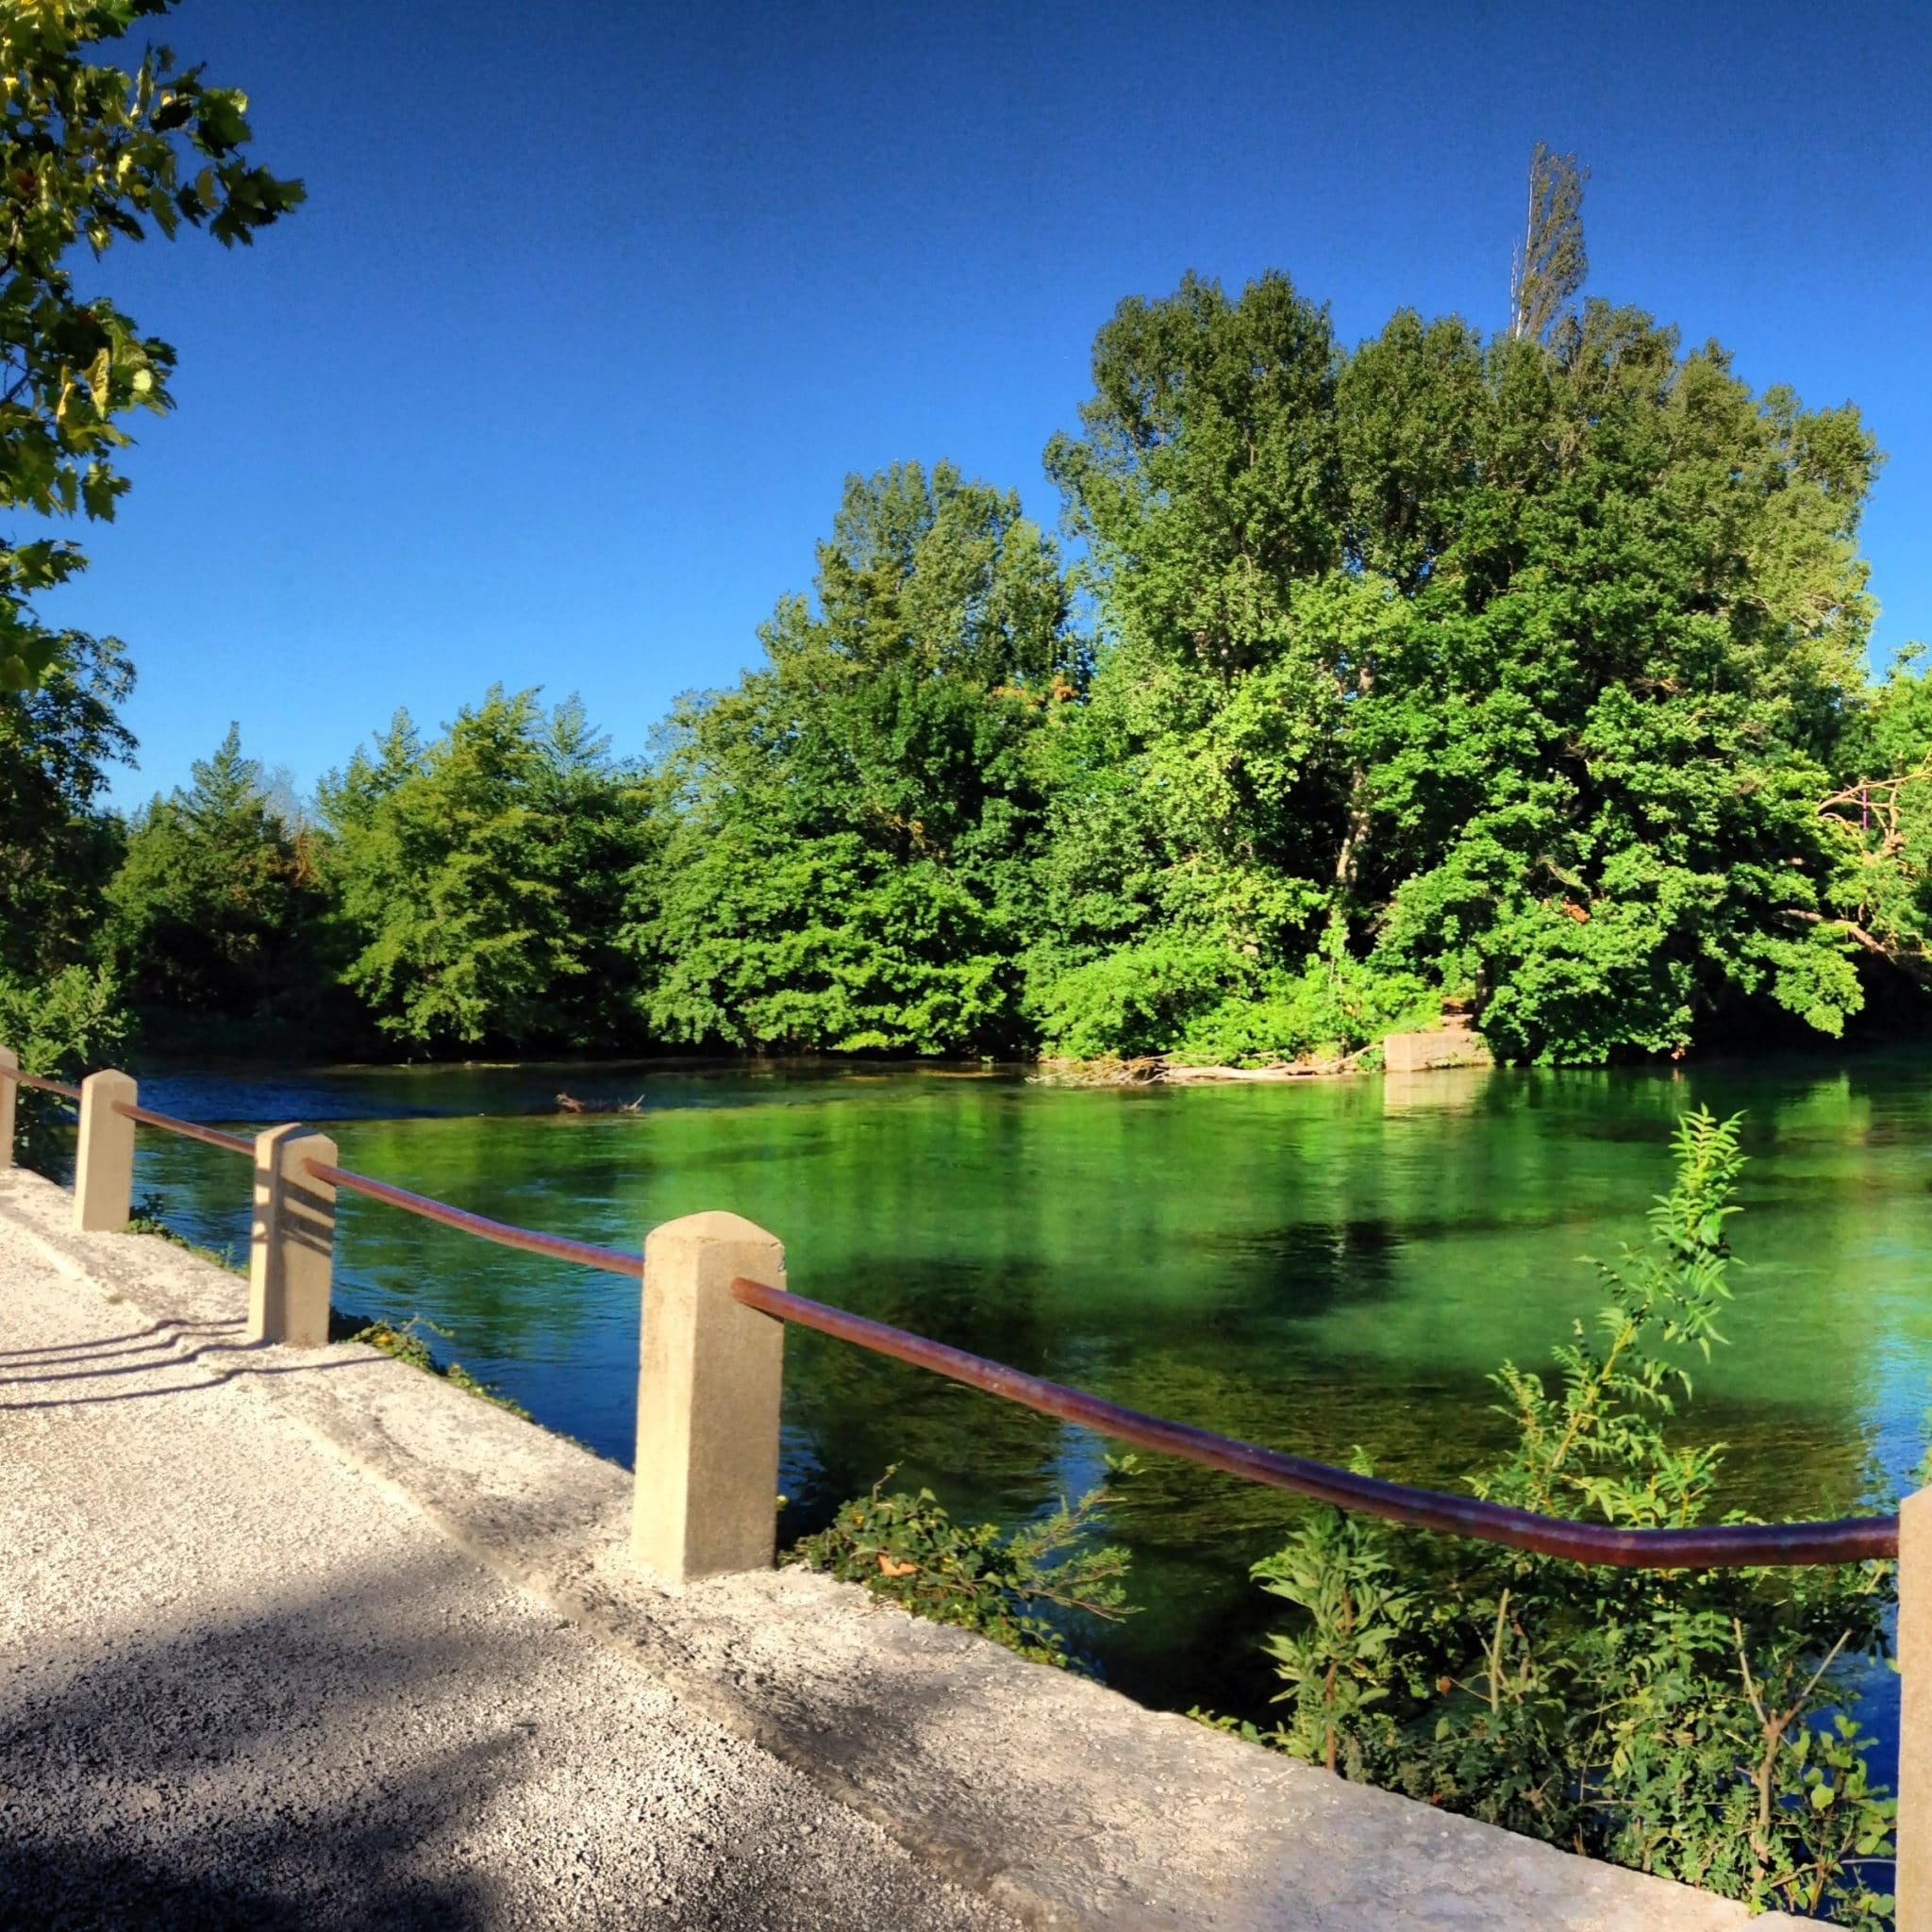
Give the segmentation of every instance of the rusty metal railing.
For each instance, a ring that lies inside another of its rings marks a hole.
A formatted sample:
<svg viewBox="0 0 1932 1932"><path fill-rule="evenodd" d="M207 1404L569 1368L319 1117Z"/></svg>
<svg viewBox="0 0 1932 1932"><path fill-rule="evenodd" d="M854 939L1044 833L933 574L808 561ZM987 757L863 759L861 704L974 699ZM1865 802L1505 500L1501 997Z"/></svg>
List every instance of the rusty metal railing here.
<svg viewBox="0 0 1932 1932"><path fill-rule="evenodd" d="M235 1152L253 1155L253 1142L244 1138L125 1103L116 1102L111 1106L114 1112L135 1122ZM82 1097L80 1087L27 1074L0 1064L0 1079L10 1079L25 1087L51 1093L78 1105Z"/></svg>
<svg viewBox="0 0 1932 1932"><path fill-rule="evenodd" d="M641 1257L620 1250L527 1229L474 1213L335 1165L309 1159L301 1163L312 1177L431 1222L503 1246L637 1279L642 1273Z"/></svg>
<svg viewBox="0 0 1932 1932"><path fill-rule="evenodd" d="M31 1074L11 1067L0 1066L0 1078L10 1079L23 1086L48 1092L76 1103L80 1100L80 1089L75 1086Z"/></svg>
<svg viewBox="0 0 1932 1932"><path fill-rule="evenodd" d="M126 1103L118 1102L111 1104L113 1112L138 1124L157 1128L207 1144L253 1158L255 1150L253 1141L249 1139Z"/></svg>
<svg viewBox="0 0 1932 1932"><path fill-rule="evenodd" d="M1108 1437L1353 1510L1404 1524L1464 1536L1588 1564L1643 1569L1805 1567L1897 1557L1899 1527L1896 1516L1819 1522L1637 1529L1562 1519L1472 1498L1389 1482L1134 1410L892 1326L742 1277L730 1283L735 1299L779 1320L806 1326Z"/></svg>

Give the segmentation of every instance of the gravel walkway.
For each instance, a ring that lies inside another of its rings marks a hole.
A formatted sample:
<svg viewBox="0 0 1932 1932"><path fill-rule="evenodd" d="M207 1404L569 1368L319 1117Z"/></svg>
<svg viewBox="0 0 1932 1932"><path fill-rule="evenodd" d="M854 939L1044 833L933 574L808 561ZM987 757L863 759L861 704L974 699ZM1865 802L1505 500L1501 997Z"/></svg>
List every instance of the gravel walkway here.
<svg viewBox="0 0 1932 1932"><path fill-rule="evenodd" d="M240 1325L156 1324L58 1274L0 1217L0 1924L10 1926L328 1926L760 1928L995 1928L1016 1922L941 1880L801 1777L683 1707L636 1670L459 1553L423 1519L356 1476L262 1401L236 1350Z"/></svg>

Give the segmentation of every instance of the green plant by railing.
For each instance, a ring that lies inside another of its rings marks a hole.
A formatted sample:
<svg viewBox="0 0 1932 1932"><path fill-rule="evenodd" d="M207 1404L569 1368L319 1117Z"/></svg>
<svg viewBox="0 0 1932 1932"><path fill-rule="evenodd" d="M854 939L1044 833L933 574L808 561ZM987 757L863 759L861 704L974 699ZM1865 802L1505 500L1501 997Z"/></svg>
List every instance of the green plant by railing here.
<svg viewBox="0 0 1932 1932"><path fill-rule="evenodd" d="M165 1200L158 1191L149 1191L136 1199L125 1232L154 1237L230 1273L246 1274L246 1269L238 1264L233 1245L220 1250L196 1242L175 1228L165 1218Z"/></svg>
<svg viewBox="0 0 1932 1932"><path fill-rule="evenodd" d="M128 1026L116 986L107 970L71 967L33 985L9 975L0 962L0 1040L17 1051L23 1072L73 1082L125 1042ZM51 1176L57 1174L73 1152L74 1110L56 1096L22 1086L17 1091L17 1138L13 1155L22 1165Z"/></svg>
<svg viewBox="0 0 1932 1932"><path fill-rule="evenodd" d="M364 1343L525 1420L533 1420L530 1411L512 1398L475 1376L457 1359L439 1364L426 1334L453 1340L453 1331L418 1313L397 1324L380 1319L366 1324L352 1316L342 1321L341 1334L332 1334L331 1339Z"/></svg>
<svg viewBox="0 0 1932 1932"><path fill-rule="evenodd" d="M1134 1612L1124 1594L1129 1553L1102 1540L1105 1508L1115 1499L1112 1488L1102 1484L1041 1520L1008 1533L992 1523L956 1524L930 1491L885 1492L896 1466L888 1469L866 1497L847 1502L827 1529L798 1541L785 1559L861 1585L919 1616L976 1631L1030 1659L1085 1673L1088 1664L1071 1648L1063 1622L1070 1616L1115 1621ZM1108 1457L1110 1479L1132 1474L1134 1457Z"/></svg>
<svg viewBox="0 0 1932 1932"><path fill-rule="evenodd" d="M1334 1770L1601 1857L1766 1907L1866 1925L1890 1924L1892 1903L1865 1874L1890 1856L1894 1803L1869 1775L1866 1737L1841 1709L1856 1699L1855 1670L1881 1661L1893 1566L1699 1572L1610 1570L1408 1530L1323 1507L1254 1575L1302 1613L1296 1627L1271 1640L1286 1715L1259 1740ZM1518 1430L1515 1449L1474 1486L1485 1498L1628 1526L1663 1527L1715 1520L1722 1444L1686 1445L1672 1425L1692 1387L1687 1357L1707 1356L1729 1294L1726 1229L1740 1167L1739 1124L1698 1110L1678 1125L1675 1185L1652 1208L1649 1243L1599 1269L1609 1296L1593 1334L1581 1321L1555 1354L1556 1382L1507 1362L1492 1378Z"/></svg>

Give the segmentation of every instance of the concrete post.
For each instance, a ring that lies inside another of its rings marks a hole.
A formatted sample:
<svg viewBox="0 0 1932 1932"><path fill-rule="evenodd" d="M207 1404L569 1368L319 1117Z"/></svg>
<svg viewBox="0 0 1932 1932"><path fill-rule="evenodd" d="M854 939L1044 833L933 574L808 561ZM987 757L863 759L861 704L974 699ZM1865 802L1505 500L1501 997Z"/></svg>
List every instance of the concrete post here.
<svg viewBox="0 0 1932 1932"><path fill-rule="evenodd" d="M0 1171L13 1166L13 1152L16 1129L16 1108L17 1083L11 1079L0 1077ZM0 1069L18 1071L19 1063L17 1053L0 1044Z"/></svg>
<svg viewBox="0 0 1932 1932"><path fill-rule="evenodd" d="M339 1149L333 1140L297 1125L282 1125L258 1134L255 1143L254 1213L250 1245L248 1340L318 1348L328 1341L336 1188L306 1173L306 1160L337 1165Z"/></svg>
<svg viewBox="0 0 1932 1932"><path fill-rule="evenodd" d="M708 1211L656 1227L645 1242L632 1554L639 1562L672 1582L771 1567L774 1550L784 1324L738 1302L728 1291L733 1277L743 1276L782 1289L785 1285L783 1249L776 1238L735 1214Z"/></svg>
<svg viewBox="0 0 1932 1932"><path fill-rule="evenodd" d="M137 1082L123 1073L108 1069L82 1080L74 1198L74 1225L79 1231L124 1232L131 1214L135 1122L113 1110L116 1104L137 1105Z"/></svg>
<svg viewBox="0 0 1932 1932"><path fill-rule="evenodd" d="M1902 1679L1895 1886L1897 1932L1932 1932L1932 1488L1908 1495L1901 1505L1896 1657Z"/></svg>

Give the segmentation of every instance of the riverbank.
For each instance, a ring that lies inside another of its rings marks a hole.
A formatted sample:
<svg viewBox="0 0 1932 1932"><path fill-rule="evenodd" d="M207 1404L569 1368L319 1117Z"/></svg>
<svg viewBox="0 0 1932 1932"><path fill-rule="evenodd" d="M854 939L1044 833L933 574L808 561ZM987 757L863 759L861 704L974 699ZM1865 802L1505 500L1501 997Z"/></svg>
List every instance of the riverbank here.
<svg viewBox="0 0 1932 1932"><path fill-rule="evenodd" d="M1337 1077L1383 1071L1400 1074L1491 1066L1494 1058L1466 1015L1451 1014L1435 1028L1391 1035L1349 1053L1330 1056L1309 1056L1257 1066L1192 1064L1160 1054L1124 1058L1075 1059L1045 1058L1037 1063L1040 1070L1033 1077L1041 1084L1097 1088L1157 1085L1262 1084Z"/></svg>
<svg viewBox="0 0 1932 1932"><path fill-rule="evenodd" d="M1075 1088L1107 1088L1159 1085L1270 1084L1299 1080L1335 1078L1380 1067L1379 1046L1334 1058L1307 1058L1258 1067L1204 1066L1176 1062L1162 1055L1118 1058L1079 1059L1044 1058L1036 1062L1028 1079L1039 1085Z"/></svg>

